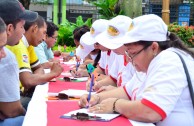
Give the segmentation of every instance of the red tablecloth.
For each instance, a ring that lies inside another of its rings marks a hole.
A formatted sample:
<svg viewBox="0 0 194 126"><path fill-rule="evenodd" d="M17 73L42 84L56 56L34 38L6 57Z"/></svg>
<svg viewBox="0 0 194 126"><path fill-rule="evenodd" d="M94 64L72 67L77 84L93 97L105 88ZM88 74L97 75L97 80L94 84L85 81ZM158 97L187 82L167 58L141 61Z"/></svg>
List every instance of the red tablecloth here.
<svg viewBox="0 0 194 126"><path fill-rule="evenodd" d="M114 119L109 122L90 121L85 121L75 120L60 118L60 116L64 114L74 110L79 109L77 102L77 101L65 101L59 102L61 101L56 102L52 101L48 101L47 104L47 126L119 126L132 126L129 121L125 117L121 116L117 117L119 118Z"/></svg>
<svg viewBox="0 0 194 126"><path fill-rule="evenodd" d="M81 121L79 120L63 119L59 117L64 114L74 110L79 109L79 107L77 101L47 101L47 126L98 126L96 125L105 126L119 126L117 125L124 126L132 126L130 122L125 117L119 116L118 118L111 120L113 121L108 122L90 121ZM85 90L85 83L87 82L65 82L58 79L57 80L56 82L50 82L49 84L49 88L48 92L58 92L67 89L81 89ZM69 66L65 66L64 64L64 71L66 71L70 69Z"/></svg>

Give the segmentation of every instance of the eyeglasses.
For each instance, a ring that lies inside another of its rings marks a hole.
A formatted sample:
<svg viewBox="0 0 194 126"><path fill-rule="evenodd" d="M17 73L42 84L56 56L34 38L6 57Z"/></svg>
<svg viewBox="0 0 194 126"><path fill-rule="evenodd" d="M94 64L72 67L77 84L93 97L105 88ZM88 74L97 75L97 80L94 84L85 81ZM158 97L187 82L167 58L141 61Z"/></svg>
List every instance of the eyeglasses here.
<svg viewBox="0 0 194 126"><path fill-rule="evenodd" d="M146 46L144 47L135 54L132 56L129 55L127 51L125 51L126 56L129 58L132 63L133 63L133 59L144 50L150 46Z"/></svg>

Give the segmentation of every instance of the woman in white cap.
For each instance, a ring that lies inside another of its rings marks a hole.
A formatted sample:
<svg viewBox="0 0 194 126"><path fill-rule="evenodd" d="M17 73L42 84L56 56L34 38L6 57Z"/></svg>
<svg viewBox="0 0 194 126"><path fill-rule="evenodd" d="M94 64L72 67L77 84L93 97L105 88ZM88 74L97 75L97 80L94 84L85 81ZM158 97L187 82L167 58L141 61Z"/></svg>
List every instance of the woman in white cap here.
<svg viewBox="0 0 194 126"><path fill-rule="evenodd" d="M108 24L108 20L102 19L98 19L100 20L96 20L92 25L90 32L85 33L81 38L80 40L80 44L78 48L76 50L76 55L83 59L94 50L96 49L100 49L102 51L100 55L100 60L95 62L97 68L95 70L97 73L104 74L108 75L109 71L109 70L111 67L112 61L113 61L116 54L111 52L109 49L102 46L98 43L96 42L95 38L101 33L107 29ZM78 70L77 72L76 70L76 75L78 75L83 76L83 74L87 73L82 70ZM109 58L109 62L108 60Z"/></svg>
<svg viewBox="0 0 194 126"><path fill-rule="evenodd" d="M117 112L130 119L143 122L147 122L154 123L158 126L194 126L194 111L192 101L193 97L193 92L192 88L194 81L194 69L188 69L194 67L194 53L189 50L183 45L181 40L174 34L168 32L167 26L160 17L152 14L138 17L133 20L133 27L120 42L121 42L127 46L128 50L126 53L131 60L136 70L141 71L146 73L146 78L144 82L140 84L136 84L133 82L129 82L130 86L128 84L121 88L105 92L100 93L97 95L93 95L88 103L87 99L87 95L82 96L79 103L82 108L89 104L90 105L89 112L102 113L110 113ZM182 57L189 72L186 74L182 61L179 55ZM190 75L190 78L187 77ZM187 85L191 85L191 87Z"/></svg>
<svg viewBox="0 0 194 126"><path fill-rule="evenodd" d="M115 60L111 62L113 63L113 64L110 70L110 75L112 78L116 78L116 87L113 87L109 85L101 84L103 82L96 82L98 83L94 86L101 88L98 91L98 92L112 89L122 86L124 86L133 76L135 72L134 68L129 60L125 54L125 50L128 49L121 43L117 43L115 44L116 41L120 41L120 40L130 28L131 26L132 20L130 17L122 15L118 15L109 21L107 30L102 33L96 37L96 41L98 41L98 43L107 48L110 49L118 55L120 55L120 57L115 57ZM121 56L122 55L124 56Z"/></svg>

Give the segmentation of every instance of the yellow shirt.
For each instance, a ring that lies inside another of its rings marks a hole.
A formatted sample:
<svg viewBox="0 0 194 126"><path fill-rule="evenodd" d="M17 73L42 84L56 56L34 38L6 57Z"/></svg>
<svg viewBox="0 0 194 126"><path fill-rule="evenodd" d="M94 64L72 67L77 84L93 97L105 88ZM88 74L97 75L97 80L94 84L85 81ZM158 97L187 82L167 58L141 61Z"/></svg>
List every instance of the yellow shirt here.
<svg viewBox="0 0 194 126"><path fill-rule="evenodd" d="M27 72L25 71L32 72L31 68L33 68L40 64L40 63L36 54L33 46L26 46L26 44L24 44L25 42L22 38L19 43L20 44L18 44L14 46L7 46L7 48L11 50L15 55L18 63L19 69L20 74L22 72ZM22 87L22 85L19 86Z"/></svg>

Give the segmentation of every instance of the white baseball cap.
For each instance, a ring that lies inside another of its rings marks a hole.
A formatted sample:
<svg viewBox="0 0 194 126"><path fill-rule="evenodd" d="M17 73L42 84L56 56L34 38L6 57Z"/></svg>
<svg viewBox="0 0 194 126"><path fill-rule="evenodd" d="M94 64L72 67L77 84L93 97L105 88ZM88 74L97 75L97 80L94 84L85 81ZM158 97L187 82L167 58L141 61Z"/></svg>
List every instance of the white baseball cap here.
<svg viewBox="0 0 194 126"><path fill-rule="evenodd" d="M82 59L84 59L89 53L95 49L94 46L94 44L90 45L85 44L82 40L82 36L80 40L80 45L79 45L77 49L76 47L76 55L78 56Z"/></svg>
<svg viewBox="0 0 194 126"><path fill-rule="evenodd" d="M90 29L90 32L87 32L83 35L82 35L81 39L82 37L82 42L83 42L88 45L92 45L96 43L95 37L106 30L108 26L108 20L103 19L99 19L95 21L94 21Z"/></svg>
<svg viewBox="0 0 194 126"><path fill-rule="evenodd" d="M130 17L122 15L119 15L115 17L110 20L109 21L107 30L102 33L96 37L96 41L103 46L110 49L116 49L122 46L123 45L120 41L120 39L124 37L125 33L131 28L132 19Z"/></svg>
<svg viewBox="0 0 194 126"><path fill-rule="evenodd" d="M158 16L153 14L148 14L150 15L146 15L140 16L138 17L133 19L132 27L130 31L126 33L124 37L122 38L120 42L123 44L137 42L142 40L143 41L154 41L161 42L166 41L168 37L167 36L168 30L167 26L162 19Z"/></svg>
<svg viewBox="0 0 194 126"><path fill-rule="evenodd" d="M92 28L91 26L90 32L86 32L85 34L81 36L80 40L80 44L76 50L76 55L80 57L82 59L84 59L89 53L95 49L94 46L94 45L96 42L95 38L97 37L95 36L99 36L98 35L106 30L108 26L108 20L103 19L100 19L96 20L94 23L93 21Z"/></svg>

